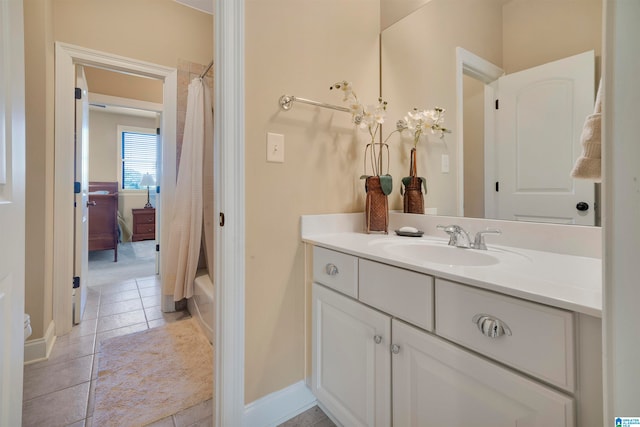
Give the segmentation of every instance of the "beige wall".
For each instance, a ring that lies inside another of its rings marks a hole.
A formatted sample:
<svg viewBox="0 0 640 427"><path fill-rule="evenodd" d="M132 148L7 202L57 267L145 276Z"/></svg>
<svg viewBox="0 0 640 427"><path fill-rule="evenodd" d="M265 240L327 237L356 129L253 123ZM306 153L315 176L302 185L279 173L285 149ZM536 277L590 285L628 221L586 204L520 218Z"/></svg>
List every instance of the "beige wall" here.
<svg viewBox="0 0 640 427"><path fill-rule="evenodd" d="M503 68L507 74L594 49L599 64L602 48L602 0L513 0L505 4L503 11Z"/></svg>
<svg viewBox="0 0 640 427"><path fill-rule="evenodd" d="M427 3L432 0L380 0L380 28L383 30L404 18Z"/></svg>
<svg viewBox="0 0 640 427"><path fill-rule="evenodd" d="M41 338L52 319L53 176L53 142L54 40L176 68L179 57L200 63L209 63L213 55L213 17L170 0L29 0L24 2L25 12L26 109L27 119L27 179L26 256L29 268L26 273L25 293L26 309L31 315L34 332L30 339Z"/></svg>
<svg viewBox="0 0 640 427"><path fill-rule="evenodd" d="M382 37L382 96L389 102L388 111L389 121L392 125L414 107L420 109L438 107L446 108L445 127L456 130L456 65L455 48L460 46L500 66L502 55L502 0L488 0L480 2L475 0L433 0L426 5L384 31ZM444 142L433 135L421 139L418 145L418 175L426 178L428 190L425 200L425 208L436 208L439 215L456 215L457 156L456 133L445 136ZM398 187L401 177L409 175L409 153L412 142L411 137L399 138L392 137L390 141L392 162L391 173L395 180L392 206L399 207L401 201ZM441 173L441 157L444 153L449 155L450 173Z"/></svg>
<svg viewBox="0 0 640 427"><path fill-rule="evenodd" d="M54 16L56 40L171 67L177 67L178 58L209 64L213 55L213 19L211 15L203 13L170 0L55 0Z"/></svg>
<svg viewBox="0 0 640 427"><path fill-rule="evenodd" d="M363 183L358 179L362 171L362 154L366 139L361 131L355 131L348 114L297 103L289 112L280 111L277 101L282 94L289 94L337 104L343 103L340 94L329 91L329 86L342 78L351 81L362 99L374 103L379 93L379 62L378 49L379 17L378 0L343 1L339 0L246 0L246 100L246 296L245 401L250 402L305 378L305 307L304 268L304 250L300 240L299 223L301 214L360 211L364 208ZM285 164L265 163L267 131L285 135Z"/></svg>
<svg viewBox="0 0 640 427"><path fill-rule="evenodd" d="M485 214L484 205L484 92L484 84L474 78L464 75L463 80L463 123L464 171L464 215L467 217L484 218Z"/></svg>
<svg viewBox="0 0 640 427"><path fill-rule="evenodd" d="M141 77L90 67L84 67L88 86L90 92L124 98L163 104L163 82L160 80Z"/></svg>
<svg viewBox="0 0 640 427"><path fill-rule="evenodd" d="M54 58L53 47L52 0L24 1L25 40L26 104L26 162L27 166L26 187L26 225L25 248L26 261L25 282L25 311L31 315L32 339L42 337L52 319L52 245L53 233L52 229L53 217L53 99L54 86L53 77Z"/></svg>

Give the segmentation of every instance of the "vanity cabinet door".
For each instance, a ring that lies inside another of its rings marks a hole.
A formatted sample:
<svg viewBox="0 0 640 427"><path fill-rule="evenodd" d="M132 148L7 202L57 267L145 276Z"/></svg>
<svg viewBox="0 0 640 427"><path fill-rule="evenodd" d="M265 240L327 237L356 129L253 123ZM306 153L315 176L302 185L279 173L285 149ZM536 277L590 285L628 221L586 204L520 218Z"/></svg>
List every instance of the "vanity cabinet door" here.
<svg viewBox="0 0 640 427"><path fill-rule="evenodd" d="M391 333L391 318L354 300L314 283L312 299L313 307L313 335L312 350L313 358L312 389L319 402L344 426L390 426L391 420L391 354L389 350Z"/></svg>
<svg viewBox="0 0 640 427"><path fill-rule="evenodd" d="M470 353L441 339L393 319L393 342L396 347L392 359L393 381L393 426L439 427L443 426L454 427L511 427L515 426L540 427L559 427L574 426L574 404L573 399Z"/></svg>

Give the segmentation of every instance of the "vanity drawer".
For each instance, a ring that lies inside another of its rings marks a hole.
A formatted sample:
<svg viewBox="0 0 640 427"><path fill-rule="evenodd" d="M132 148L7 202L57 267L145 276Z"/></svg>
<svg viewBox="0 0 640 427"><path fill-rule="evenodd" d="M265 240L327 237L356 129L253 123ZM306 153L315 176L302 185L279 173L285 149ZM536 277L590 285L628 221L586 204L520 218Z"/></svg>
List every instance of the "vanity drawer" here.
<svg viewBox="0 0 640 427"><path fill-rule="evenodd" d="M575 391L574 342L574 319L572 313L562 310L458 284L437 278L435 291L436 307L436 330L437 334L559 387L570 392ZM473 320L486 315L484 327L495 325L492 319L497 319L503 323L510 332L497 337L486 337Z"/></svg>
<svg viewBox="0 0 640 427"><path fill-rule="evenodd" d="M358 298L358 258L353 256L319 247L314 246L313 251L313 280L324 285L347 295Z"/></svg>
<svg viewBox="0 0 640 427"><path fill-rule="evenodd" d="M434 278L430 276L379 263L361 259L359 266L359 300L369 305L424 329L429 331L433 331L433 296Z"/></svg>

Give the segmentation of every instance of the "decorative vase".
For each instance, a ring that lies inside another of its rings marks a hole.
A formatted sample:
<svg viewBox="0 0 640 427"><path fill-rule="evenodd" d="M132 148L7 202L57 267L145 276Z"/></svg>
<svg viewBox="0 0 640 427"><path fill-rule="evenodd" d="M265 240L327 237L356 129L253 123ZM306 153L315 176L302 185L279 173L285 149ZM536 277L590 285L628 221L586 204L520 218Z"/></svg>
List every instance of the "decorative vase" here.
<svg viewBox="0 0 640 427"><path fill-rule="evenodd" d="M416 159L417 155L416 148L412 148L410 155L410 169L409 176L402 179L402 186L404 187L403 196L403 209L404 213L424 214L424 195L422 191L423 187L426 195L426 179L417 176L417 164Z"/></svg>
<svg viewBox="0 0 640 427"><path fill-rule="evenodd" d="M380 176L368 176L365 181L366 198L365 213L365 230L367 233L378 232L388 234L389 215L388 210L388 191L384 191ZM383 180L391 182L391 177L387 175Z"/></svg>

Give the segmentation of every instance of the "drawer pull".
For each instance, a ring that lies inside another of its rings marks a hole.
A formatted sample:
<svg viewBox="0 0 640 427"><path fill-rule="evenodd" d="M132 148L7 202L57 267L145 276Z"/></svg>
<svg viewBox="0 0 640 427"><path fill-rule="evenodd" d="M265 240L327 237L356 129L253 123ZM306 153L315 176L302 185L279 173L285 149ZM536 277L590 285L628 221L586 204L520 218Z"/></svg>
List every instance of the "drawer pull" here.
<svg viewBox="0 0 640 427"><path fill-rule="evenodd" d="M374 341L376 344L380 344L382 341L382 337L379 335L375 335L374 337Z"/></svg>
<svg viewBox="0 0 640 427"><path fill-rule="evenodd" d="M391 352L394 354L398 354L400 351L400 346L394 344L392 345L391 346Z"/></svg>
<svg viewBox="0 0 640 427"><path fill-rule="evenodd" d="M334 276L338 275L339 271L337 267L337 266L332 263L328 263L330 264L326 264L325 268L326 274L330 276Z"/></svg>
<svg viewBox="0 0 640 427"><path fill-rule="evenodd" d="M490 338L497 338L501 336L506 335L511 336L512 332L505 322L501 321L501 320L486 314L477 314L473 317L472 322L476 324L478 328L482 333L484 335Z"/></svg>

